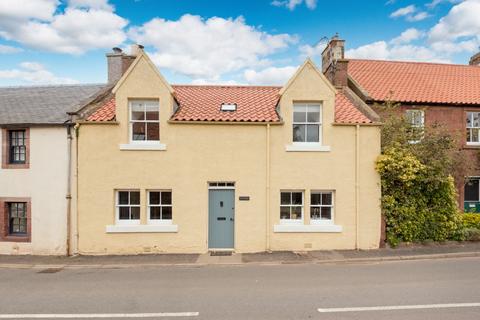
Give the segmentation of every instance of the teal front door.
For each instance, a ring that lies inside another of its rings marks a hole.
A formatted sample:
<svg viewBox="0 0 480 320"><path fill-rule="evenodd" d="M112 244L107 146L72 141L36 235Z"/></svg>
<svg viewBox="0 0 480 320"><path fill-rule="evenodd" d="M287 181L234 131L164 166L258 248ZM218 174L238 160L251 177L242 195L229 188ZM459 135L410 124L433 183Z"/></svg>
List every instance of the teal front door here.
<svg viewBox="0 0 480 320"><path fill-rule="evenodd" d="M220 190L210 189L209 194L209 249L234 249L234 190Z"/></svg>

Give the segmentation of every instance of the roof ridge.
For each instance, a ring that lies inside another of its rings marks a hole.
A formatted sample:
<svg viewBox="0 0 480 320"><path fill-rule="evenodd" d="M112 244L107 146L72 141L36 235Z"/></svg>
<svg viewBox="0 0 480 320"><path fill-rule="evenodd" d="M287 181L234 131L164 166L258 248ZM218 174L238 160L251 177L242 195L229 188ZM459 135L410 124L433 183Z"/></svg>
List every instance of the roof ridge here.
<svg viewBox="0 0 480 320"><path fill-rule="evenodd" d="M451 66L460 67L475 68L479 68L480 70L480 67L466 64L443 63L439 62L432 62L412 61L391 60L371 59L363 59L347 58L347 60L352 61L360 61L375 62L392 63L413 64L435 65L442 66Z"/></svg>
<svg viewBox="0 0 480 320"><path fill-rule="evenodd" d="M219 87L240 88L282 88L282 86L268 85L240 85L220 84L172 84L172 87Z"/></svg>

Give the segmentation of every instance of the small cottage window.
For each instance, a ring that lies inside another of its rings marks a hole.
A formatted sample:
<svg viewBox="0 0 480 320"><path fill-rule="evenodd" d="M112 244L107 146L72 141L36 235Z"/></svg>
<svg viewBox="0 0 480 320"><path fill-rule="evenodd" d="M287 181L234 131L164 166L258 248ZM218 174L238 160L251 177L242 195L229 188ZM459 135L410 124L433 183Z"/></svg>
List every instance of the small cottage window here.
<svg viewBox="0 0 480 320"><path fill-rule="evenodd" d="M8 235L27 235L27 203L23 202L7 202L8 216Z"/></svg>
<svg viewBox="0 0 480 320"><path fill-rule="evenodd" d="M293 143L317 143L321 142L321 108L320 104L295 104L293 107Z"/></svg>
<svg viewBox="0 0 480 320"><path fill-rule="evenodd" d="M310 211L310 217L312 223L325 223L325 222L329 223L333 222L333 192L329 191L324 191L320 192L311 192Z"/></svg>
<svg viewBox="0 0 480 320"><path fill-rule="evenodd" d="M303 191L281 191L280 208L280 219L281 223L302 223L303 215Z"/></svg>
<svg viewBox="0 0 480 320"><path fill-rule="evenodd" d="M130 120L131 142L150 142L154 141L158 142L160 140L159 133L160 128L159 119L159 102L154 100L132 100L130 103Z"/></svg>
<svg viewBox="0 0 480 320"><path fill-rule="evenodd" d="M237 105L232 103L224 103L222 104L221 105L221 111L236 111L237 107Z"/></svg>
<svg viewBox="0 0 480 320"><path fill-rule="evenodd" d="M164 222L171 223L172 219L172 191L148 191L148 215L150 223L160 222Z"/></svg>
<svg viewBox="0 0 480 320"><path fill-rule="evenodd" d="M117 202L116 206L117 212L117 223L122 224L139 224L140 220L140 191L135 191L123 190L121 191L117 191Z"/></svg>
<svg viewBox="0 0 480 320"><path fill-rule="evenodd" d="M406 110L406 117L408 122L410 126L410 130L411 138L410 142L413 143L419 142L423 137L424 133L424 111L422 110L416 110L412 109L410 110Z"/></svg>
<svg viewBox="0 0 480 320"><path fill-rule="evenodd" d="M480 112L467 112L466 121L466 138L467 144L480 144Z"/></svg>
<svg viewBox="0 0 480 320"><path fill-rule="evenodd" d="M8 130L8 159L10 164L26 164L26 130Z"/></svg>

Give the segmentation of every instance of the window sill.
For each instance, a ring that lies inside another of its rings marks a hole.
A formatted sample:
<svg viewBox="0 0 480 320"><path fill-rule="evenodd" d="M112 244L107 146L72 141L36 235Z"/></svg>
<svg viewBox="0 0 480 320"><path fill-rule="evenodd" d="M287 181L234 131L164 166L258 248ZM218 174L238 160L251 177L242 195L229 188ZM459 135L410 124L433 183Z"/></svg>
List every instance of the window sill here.
<svg viewBox="0 0 480 320"><path fill-rule="evenodd" d="M106 225L106 233L174 233L178 232L178 225L168 225Z"/></svg>
<svg viewBox="0 0 480 320"><path fill-rule="evenodd" d="M277 233L338 233L342 232L343 228L339 225L327 224L300 225L290 224L292 225L281 224L279 225L274 225L274 232Z"/></svg>
<svg viewBox="0 0 480 320"><path fill-rule="evenodd" d="M480 143L469 143L467 142L464 146L465 149L479 149L480 147Z"/></svg>
<svg viewBox="0 0 480 320"><path fill-rule="evenodd" d="M331 150L330 146L326 146L316 143L312 143L298 144L292 143L294 144L286 145L285 148L287 152L327 152L331 151Z"/></svg>
<svg viewBox="0 0 480 320"><path fill-rule="evenodd" d="M135 150L142 151L165 151L167 148L166 144L158 143L141 143L137 144L135 143L132 143L128 144L120 144L119 147L120 150L135 151Z"/></svg>

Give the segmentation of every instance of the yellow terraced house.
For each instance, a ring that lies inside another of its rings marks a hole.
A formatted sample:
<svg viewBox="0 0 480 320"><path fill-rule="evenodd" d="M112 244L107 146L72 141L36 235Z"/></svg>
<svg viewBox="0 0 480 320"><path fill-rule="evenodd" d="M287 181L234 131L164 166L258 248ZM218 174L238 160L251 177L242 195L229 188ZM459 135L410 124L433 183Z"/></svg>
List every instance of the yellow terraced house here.
<svg viewBox="0 0 480 320"><path fill-rule="evenodd" d="M307 60L284 86L170 85L139 45L128 55L116 48L107 57L109 64L109 85L76 112L76 138L74 142L74 186L72 239L75 250L82 254L193 253L221 250L233 250L239 253L282 250L370 249L379 247L381 219L379 177L374 168L375 161L380 152L380 128L377 115L346 87L335 88L311 61Z"/></svg>

